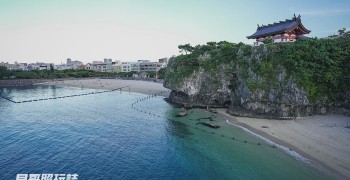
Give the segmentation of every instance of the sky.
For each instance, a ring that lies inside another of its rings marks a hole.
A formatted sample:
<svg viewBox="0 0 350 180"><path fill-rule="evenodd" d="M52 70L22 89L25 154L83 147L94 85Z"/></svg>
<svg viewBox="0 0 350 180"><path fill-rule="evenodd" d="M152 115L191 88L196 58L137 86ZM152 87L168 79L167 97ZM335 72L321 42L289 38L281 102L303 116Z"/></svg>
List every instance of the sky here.
<svg viewBox="0 0 350 180"><path fill-rule="evenodd" d="M346 28L350 29L350 0L263 0L136 0L0 0L0 61L12 63L16 62L43 62L59 64L65 63L67 58L81 61L85 63L110 58L123 61L133 61L144 59L155 61L161 58L179 54L178 45L189 43L194 46L212 41L227 41L236 43L241 42L253 44L253 40L247 40L246 37L254 33L258 24L267 24L293 18L294 13L301 16L303 25L312 32L307 36L312 37L325 37L337 33L337 29Z"/></svg>

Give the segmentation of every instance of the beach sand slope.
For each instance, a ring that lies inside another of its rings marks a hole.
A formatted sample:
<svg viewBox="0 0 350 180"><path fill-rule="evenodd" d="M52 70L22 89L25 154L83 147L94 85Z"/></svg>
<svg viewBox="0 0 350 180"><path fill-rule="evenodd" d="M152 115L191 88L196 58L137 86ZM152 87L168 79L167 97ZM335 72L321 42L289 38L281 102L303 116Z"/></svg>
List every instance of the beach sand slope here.
<svg viewBox="0 0 350 180"><path fill-rule="evenodd" d="M85 88L98 89L103 89L110 90L122 87L129 86L131 87L129 88L130 87L123 88L123 91L138 92L136 93L151 94L158 93L162 91L163 92L162 96L167 97L169 96L170 90L166 88L160 83L138 80L133 80L111 79L106 79L93 78L89 79L85 79L67 80L62 80L50 82L49 84L54 85L64 86L77 87Z"/></svg>
<svg viewBox="0 0 350 180"><path fill-rule="evenodd" d="M245 126L252 131L262 135L272 140L276 140L283 145L293 149L295 151L308 158L332 169L330 170L347 178L350 178L350 128L347 128L348 124L350 127L350 117L339 115L312 116L293 120L273 120L253 118L237 117L233 117L226 113L226 109L219 109L218 112L228 118L230 122Z"/></svg>

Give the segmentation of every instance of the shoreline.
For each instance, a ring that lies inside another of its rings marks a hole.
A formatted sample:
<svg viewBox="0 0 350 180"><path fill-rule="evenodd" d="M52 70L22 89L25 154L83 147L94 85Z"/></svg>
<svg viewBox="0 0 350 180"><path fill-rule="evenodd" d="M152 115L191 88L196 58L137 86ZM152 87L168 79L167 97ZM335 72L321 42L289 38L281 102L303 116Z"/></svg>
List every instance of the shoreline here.
<svg viewBox="0 0 350 180"><path fill-rule="evenodd" d="M168 97L170 93L170 90L164 87L163 88L163 84L156 82L147 81L139 80L131 80L115 79L111 79L89 78L85 78L83 79L67 79L69 80L62 79L64 80L49 81L43 84L51 85L71 87L85 88L96 89L112 90L115 89L128 86L127 88L122 88L126 91L140 93L150 95L156 93L163 92L161 96Z"/></svg>
<svg viewBox="0 0 350 180"><path fill-rule="evenodd" d="M328 154L331 152L323 152L323 146L312 141L311 142L299 137L288 137L300 134L297 132L286 131L286 136L278 136L280 132L292 127L296 130L302 131L306 130L311 126L317 126L321 125L319 121L329 118L330 119L334 118L335 115L313 116L298 120L274 120L240 117L236 117L231 115L226 112L227 108L215 108L228 126L237 126L240 128L245 128L252 132L246 132L254 135L255 134L270 141L288 149L280 149L291 155L288 151L295 152L303 158L307 159L307 164L324 172L334 178L339 179L346 179L350 177L350 165L350 141L345 147L349 146L345 151L348 156L341 156L335 152L332 154ZM44 84L71 87L79 87L95 89L104 89L109 90L125 86L129 86L128 91L150 95L162 91L166 92L161 96L168 97L171 90L164 88L162 84L148 81L113 79L108 79L88 78L86 79L65 79L57 81L50 81L39 84ZM317 138L318 131L313 130L310 132L305 133L312 137ZM339 144L333 147L344 150L344 145ZM261 129L261 124L267 124L268 128ZM345 140L350 140L350 132L348 135ZM304 148L306 141L306 146L309 146L313 148ZM346 163L340 160L346 158ZM304 136L307 140L308 136ZM328 142L329 140L322 139ZM296 125L295 123L301 123ZM309 123L304 123L312 121Z"/></svg>
<svg viewBox="0 0 350 180"><path fill-rule="evenodd" d="M240 128L246 128L249 132L250 130L252 135L256 136L257 135L267 139L267 140L272 142L276 144L291 150L291 152L295 152L301 156L302 158L306 158L310 165L320 170L325 172L332 177L338 179L345 179L349 178L350 171L347 171L346 165L342 165L346 167L342 170L339 170L339 166L333 164L340 164L340 162L333 159L331 164L330 161L326 161L318 154L314 154L309 151L305 150L302 145L290 143L287 139L276 136L275 133L270 133L261 129L257 128L257 126L250 122L249 123L245 122L248 118L250 121L263 121L263 123L270 121L270 125L277 121L282 121L280 120L271 120L265 119L249 118L236 117L231 115L227 113L225 108L220 108L216 109L219 115L224 119L225 119L227 124L231 126L237 126ZM282 150L291 155L284 149L280 149ZM287 122L294 120L283 120ZM309 127L305 127L306 130ZM311 142L309 146L312 146ZM327 154L322 156L328 156ZM349 136L350 138L350 133ZM346 164L348 163L343 163Z"/></svg>

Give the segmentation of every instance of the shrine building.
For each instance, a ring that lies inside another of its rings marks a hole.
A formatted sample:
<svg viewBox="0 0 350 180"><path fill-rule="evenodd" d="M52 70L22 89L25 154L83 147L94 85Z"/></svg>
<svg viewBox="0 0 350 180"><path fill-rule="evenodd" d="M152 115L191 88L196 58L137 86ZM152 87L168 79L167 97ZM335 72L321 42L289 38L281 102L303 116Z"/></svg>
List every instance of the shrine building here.
<svg viewBox="0 0 350 180"><path fill-rule="evenodd" d="M298 39L300 39L307 38L303 35L305 34L309 34L311 31L305 28L301 22L301 18L300 14L297 18L294 14L294 17L291 19L287 19L284 21L280 21L277 23L259 26L258 24L257 31L253 34L246 37L249 39L256 39L256 42L254 42L254 46L258 46L264 43L264 41L269 39L273 42L271 43L288 42L294 42Z"/></svg>

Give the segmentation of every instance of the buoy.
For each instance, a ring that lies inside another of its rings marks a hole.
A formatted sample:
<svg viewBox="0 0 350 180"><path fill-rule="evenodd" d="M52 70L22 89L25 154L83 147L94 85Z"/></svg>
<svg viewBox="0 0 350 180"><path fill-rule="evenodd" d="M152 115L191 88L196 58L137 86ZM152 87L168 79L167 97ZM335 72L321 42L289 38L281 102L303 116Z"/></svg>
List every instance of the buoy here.
<svg viewBox="0 0 350 180"><path fill-rule="evenodd" d="M234 136L233 139L234 140L235 140Z"/></svg>
<svg viewBox="0 0 350 180"><path fill-rule="evenodd" d="M244 142L245 143L247 143L246 139Z"/></svg>
<svg viewBox="0 0 350 180"><path fill-rule="evenodd" d="M260 142L258 142L258 145L260 145Z"/></svg>

